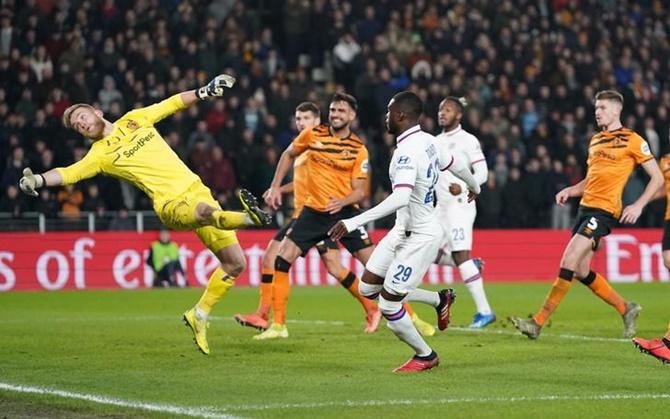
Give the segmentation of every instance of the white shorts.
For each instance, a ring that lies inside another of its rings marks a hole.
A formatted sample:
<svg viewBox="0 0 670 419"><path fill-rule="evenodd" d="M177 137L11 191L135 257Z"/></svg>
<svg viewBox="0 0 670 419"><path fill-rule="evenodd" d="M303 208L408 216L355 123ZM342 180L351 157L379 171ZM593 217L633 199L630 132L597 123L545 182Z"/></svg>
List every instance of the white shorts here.
<svg viewBox="0 0 670 419"><path fill-rule="evenodd" d="M445 239L441 247L444 252L448 253L457 251L472 250L473 234L473 227L476 216L476 205L455 203L445 206L439 213L439 219L444 231Z"/></svg>
<svg viewBox="0 0 670 419"><path fill-rule="evenodd" d="M442 240L441 232L434 234L417 233L413 232L410 236L406 236L404 230L393 228L377 245L366 265L367 271L384 278L384 288L394 294L403 296L417 288L426 272L435 259Z"/></svg>

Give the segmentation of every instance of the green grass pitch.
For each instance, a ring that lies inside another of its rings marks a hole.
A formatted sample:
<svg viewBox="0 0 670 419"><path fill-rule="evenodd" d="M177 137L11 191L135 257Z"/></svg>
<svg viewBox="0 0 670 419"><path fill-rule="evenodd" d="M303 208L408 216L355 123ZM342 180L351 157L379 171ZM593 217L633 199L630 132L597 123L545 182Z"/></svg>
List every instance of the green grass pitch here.
<svg viewBox="0 0 670 419"><path fill-rule="evenodd" d="M412 352L383 326L374 335L364 335L361 306L340 288L293 288L289 308L289 340L253 341L254 330L236 325L231 315L256 308L257 289L234 288L215 310L209 331L210 357L198 352L186 327L181 322L181 313L198 299L201 289L0 294L0 418L31 417L81 418L170 417L292 418L525 417L531 418L548 417L667 417L670 409L670 367L636 351L629 341L620 339L621 319L615 311L576 283L537 342L518 335L504 319L510 315L527 315L539 307L550 284L487 284L487 292L500 320L481 333L465 330L475 308L463 285L454 285L458 294L451 328L427 340L441 357L441 365L430 373L397 376L390 371L408 359ZM643 305L637 333L646 338L663 334L670 319L670 284L615 284L622 295ZM435 322L434 309L416 304L422 318Z"/></svg>

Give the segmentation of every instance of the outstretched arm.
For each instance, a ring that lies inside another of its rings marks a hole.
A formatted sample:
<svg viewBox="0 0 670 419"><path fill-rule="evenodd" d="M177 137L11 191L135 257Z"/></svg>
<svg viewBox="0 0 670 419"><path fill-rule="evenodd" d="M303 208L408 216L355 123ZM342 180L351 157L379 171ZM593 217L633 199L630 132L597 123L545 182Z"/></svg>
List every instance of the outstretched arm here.
<svg viewBox="0 0 670 419"><path fill-rule="evenodd" d="M265 202L274 210L278 209L282 202L282 196L281 183L292 166L295 159L299 154L294 148L292 143L282 154L276 168L274 176L269 189L266 191L265 198Z"/></svg>
<svg viewBox="0 0 670 419"><path fill-rule="evenodd" d="M52 169L42 174L34 174L30 168L28 167L23 170L23 176L19 182L20 189L26 194L34 196L38 196L37 189L42 187L66 185L76 183L82 180L90 178L101 172L96 156L90 152L79 161L69 166Z"/></svg>

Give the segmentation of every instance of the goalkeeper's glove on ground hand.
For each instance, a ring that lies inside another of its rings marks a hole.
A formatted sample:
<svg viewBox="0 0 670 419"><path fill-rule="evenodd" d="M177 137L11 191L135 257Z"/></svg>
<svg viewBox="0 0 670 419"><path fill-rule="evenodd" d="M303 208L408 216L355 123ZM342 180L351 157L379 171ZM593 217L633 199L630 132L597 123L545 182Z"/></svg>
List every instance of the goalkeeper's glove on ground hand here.
<svg viewBox="0 0 670 419"><path fill-rule="evenodd" d="M224 92L224 88L232 88L236 81L234 77L226 74L222 74L217 76L205 86L202 87L196 90L196 95L201 101L209 97L218 97L223 96Z"/></svg>
<svg viewBox="0 0 670 419"><path fill-rule="evenodd" d="M38 196L37 188L44 186L45 182L44 177L40 174L35 175L30 168L25 168L23 171L23 177L20 179L19 184L20 189L26 194L34 196Z"/></svg>

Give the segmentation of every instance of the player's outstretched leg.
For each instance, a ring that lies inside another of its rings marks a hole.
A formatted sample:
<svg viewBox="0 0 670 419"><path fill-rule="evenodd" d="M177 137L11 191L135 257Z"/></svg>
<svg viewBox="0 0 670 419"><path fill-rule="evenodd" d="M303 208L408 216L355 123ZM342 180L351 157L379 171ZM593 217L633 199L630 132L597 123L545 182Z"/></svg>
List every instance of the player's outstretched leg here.
<svg viewBox="0 0 670 419"><path fill-rule="evenodd" d="M430 348L414 326L406 310L400 301L392 301L380 296L379 299L379 307L383 315L388 321L387 326L399 339L407 344L414 349L415 355L409 360L401 366L395 369L394 372L404 373L425 371L435 367L439 364L439 358L435 352Z"/></svg>
<svg viewBox="0 0 670 419"><path fill-rule="evenodd" d="M248 216L255 226L261 226L270 224L271 220L271 216L266 212L261 209L257 199L251 192L245 189L239 189L236 193L244 211Z"/></svg>
<svg viewBox="0 0 670 419"><path fill-rule="evenodd" d="M421 302L433 306L437 312L437 322L439 330L445 330L448 326L450 322L451 309L456 297L454 290L450 288L441 290L437 292L433 291L429 291L418 288L411 291L406 297L407 301L414 302Z"/></svg>
<svg viewBox="0 0 670 419"><path fill-rule="evenodd" d="M289 272L291 264L281 256L277 256L275 260L275 268L272 283L272 310L274 318L267 330L257 335L253 336L253 340L265 340L281 338L288 338L289 334L285 322L290 289L290 285Z"/></svg>
<svg viewBox="0 0 670 419"><path fill-rule="evenodd" d="M272 302L272 282L274 270L263 268L260 287L259 288L259 306L255 312L247 314L237 314L233 317L240 325L254 328L260 331L264 331L268 329L269 325L269 314Z"/></svg>

